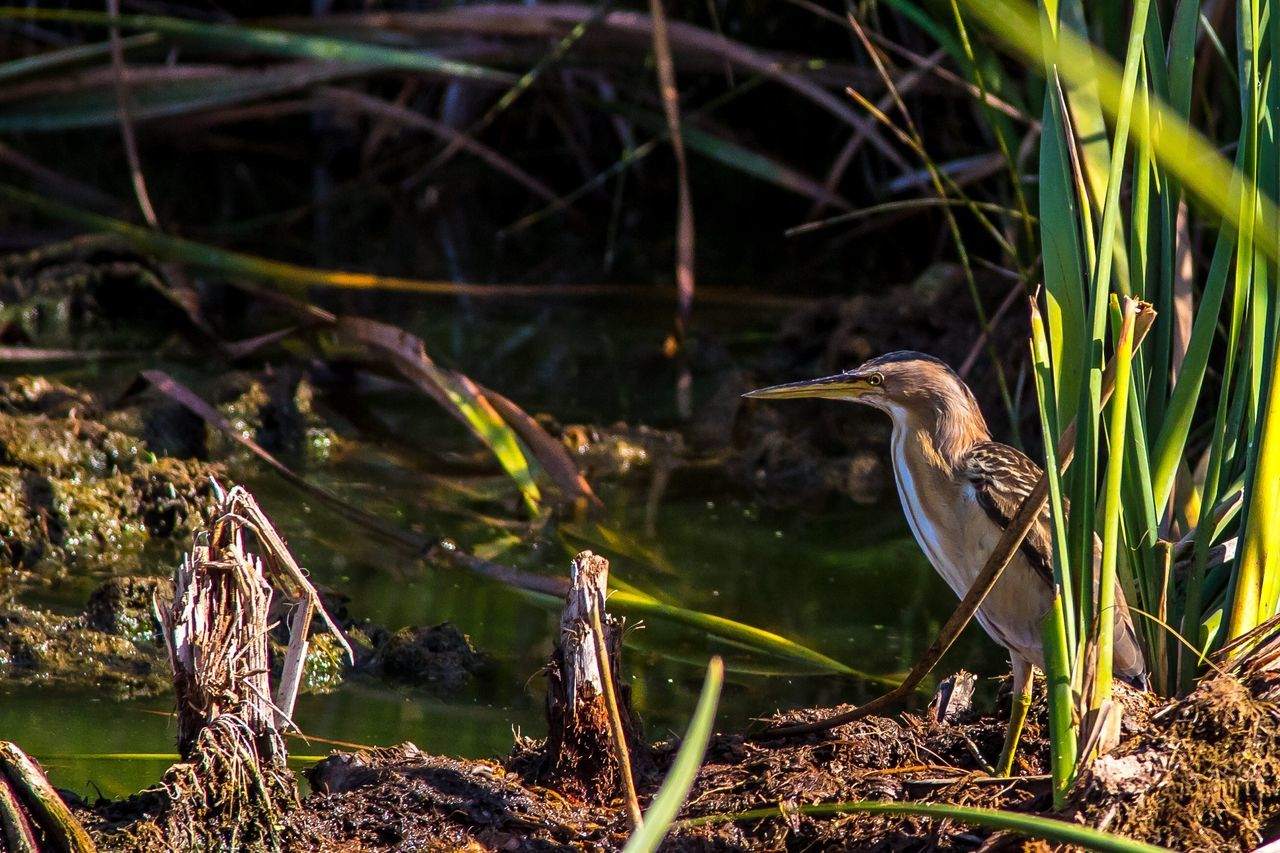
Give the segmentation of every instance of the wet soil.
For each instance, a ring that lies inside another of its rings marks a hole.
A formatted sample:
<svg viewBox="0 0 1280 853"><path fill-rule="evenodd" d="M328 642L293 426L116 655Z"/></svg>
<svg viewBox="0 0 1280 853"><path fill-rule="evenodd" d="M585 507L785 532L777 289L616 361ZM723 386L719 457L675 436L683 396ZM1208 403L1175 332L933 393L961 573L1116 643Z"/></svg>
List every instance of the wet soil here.
<svg viewBox="0 0 1280 853"><path fill-rule="evenodd" d="M664 845L668 851L1045 849L1016 838L946 820L874 815L808 816L794 810L799 805L859 800L948 803L1051 815L1043 708L1033 708L1015 780L994 780L981 769L977 755L995 756L1003 737L1004 717L963 712L957 719L937 721L932 713L870 718L792 741L770 742L732 734L716 735L680 817L684 821L763 808L782 809L777 817L677 826ZM466 761L425 754L412 744L355 753L335 753L306 772L313 791L286 817L291 850L434 850L527 851L620 849L630 831L620 803L589 805L582 799L538 784L545 743L521 739L506 760ZM1276 833L1272 822L1280 811L1280 788L1274 772L1280 753L1280 708L1227 677L1211 679L1187 698L1158 708L1147 694L1126 693L1125 740L1077 786L1066 813L1054 815L1178 849L1248 850ZM675 743L656 745L653 766L637 779L642 803L654 796L673 755ZM782 714L769 722L804 722L831 712L826 710ZM84 813L97 830L106 828L110 808ZM1115 770L1131 764L1144 768L1139 782Z"/></svg>
<svg viewBox="0 0 1280 853"><path fill-rule="evenodd" d="M136 435L108 427L95 400L88 393L40 378L26 377L0 382L0 563L14 570L7 574L8 589L42 585L75 574L137 574L145 565L176 559L205 518L213 492L210 477L223 476L221 468L198 461L155 456Z"/></svg>
<svg viewBox="0 0 1280 853"><path fill-rule="evenodd" d="M170 690L168 665L155 616L155 602L165 600L170 571L209 519L216 498L215 480L227 483L227 465L236 465L245 451L197 419L176 417L167 400L142 394L123 406L107 410L90 392L34 376L0 381L0 566L6 568L0 586L0 678L16 682L99 688L118 698L161 694ZM314 692L331 689L354 672L440 692L453 691L483 668L483 659L464 634L449 624L405 628L398 632L347 617L343 627L360 654L353 668L329 635L318 631L309 651L303 688ZM269 371L259 375L232 373L222 380L221 411L243 434L287 457L322 463L340 440L311 408L311 388L297 373ZM73 577L106 576L77 613L56 613L24 602L25 595ZM156 453L183 449L203 458L179 458Z"/></svg>
<svg viewBox="0 0 1280 853"><path fill-rule="evenodd" d="M716 735L680 817L683 821L762 808L782 809L777 817L677 826L663 846L671 851L1046 849L1022 839L948 821L900 816L847 815L820 818L797 813L797 805L859 800L948 803L1051 815L1043 707L1036 707L1029 722L1015 780L994 780L981 770L977 756L999 752L1004 717L963 713L958 719L938 721L931 714L873 717L793 741L769 742L731 734ZM467 761L425 754L410 743L358 753L337 753L306 771L313 791L286 817L289 850L432 850L529 851L621 849L630 831L620 802L596 805L537 784L545 743L521 739L506 760ZM1155 709L1149 696L1127 693L1125 738L1118 749L1080 782L1062 819L1104 825L1112 831L1179 849L1247 850L1274 834L1280 794L1273 768L1280 757L1280 711L1272 701L1255 696L1232 678L1212 679L1187 698ZM652 768L637 779L642 803L654 795L673 756L675 743L657 744ZM115 805L82 812L96 831L107 831ZM1136 763L1145 769L1140 783L1118 777L1114 768ZM808 721L831 711L782 714L769 722ZM110 845L124 836L106 836L107 849L148 849Z"/></svg>

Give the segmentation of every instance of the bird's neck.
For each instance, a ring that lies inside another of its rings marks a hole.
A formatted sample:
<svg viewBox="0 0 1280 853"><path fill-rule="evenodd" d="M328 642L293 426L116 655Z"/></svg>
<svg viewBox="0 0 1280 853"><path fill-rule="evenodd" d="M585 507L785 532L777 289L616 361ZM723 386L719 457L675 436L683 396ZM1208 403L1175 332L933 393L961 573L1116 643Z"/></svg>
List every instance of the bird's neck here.
<svg viewBox="0 0 1280 853"><path fill-rule="evenodd" d="M990 440L990 434L982 415L976 408L970 409L944 405L892 412L895 446L910 447L916 452L911 453L913 466L926 465L948 475L953 474L959 468L966 453L976 444Z"/></svg>

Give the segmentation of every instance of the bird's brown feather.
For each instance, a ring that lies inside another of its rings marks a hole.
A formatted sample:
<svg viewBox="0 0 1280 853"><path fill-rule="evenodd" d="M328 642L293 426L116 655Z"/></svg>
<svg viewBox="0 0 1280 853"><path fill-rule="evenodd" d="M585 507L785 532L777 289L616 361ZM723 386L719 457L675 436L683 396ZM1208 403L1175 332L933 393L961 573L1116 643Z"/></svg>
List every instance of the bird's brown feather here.
<svg viewBox="0 0 1280 853"><path fill-rule="evenodd" d="M988 441L975 444L962 459L960 473L972 487L976 498L987 514L1001 529L1008 527L1024 500L1034 490L1043 470L1022 452L998 442ZM1047 501L1037 520L1020 546L1020 550L1038 577L1051 587L1053 579L1049 507Z"/></svg>

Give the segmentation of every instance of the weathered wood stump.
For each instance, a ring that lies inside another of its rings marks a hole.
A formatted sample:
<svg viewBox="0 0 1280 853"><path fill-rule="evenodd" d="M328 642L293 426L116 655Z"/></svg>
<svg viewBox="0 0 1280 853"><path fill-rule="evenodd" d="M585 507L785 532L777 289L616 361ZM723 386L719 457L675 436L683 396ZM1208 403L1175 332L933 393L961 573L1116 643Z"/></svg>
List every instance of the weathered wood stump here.
<svg viewBox="0 0 1280 853"><path fill-rule="evenodd" d="M291 717L308 643L311 619L317 608L325 624L347 645L320 606L318 594L289 554L283 542L249 494L238 486L223 496L218 517L206 535L201 536L176 571L173 603L161 615L172 668L177 705L177 738L181 762L172 766L163 778L169 803L154 829L172 849L283 849L282 812L297 803L297 793L282 734ZM273 592L273 584L295 607L281 681L273 699L270 680L269 615ZM250 553L247 541L255 542L256 555Z"/></svg>
<svg viewBox="0 0 1280 853"><path fill-rule="evenodd" d="M605 694L606 678L610 678L626 747L633 769L649 764L648 748L640 736L639 725L631 709L629 688L620 679L622 623L605 612L609 561L586 550L573 559L571 584L561 616L559 641L547 669L548 682L547 699L548 736L543 776L549 785L589 803L606 803L625 794L619 751L611 729L609 709ZM598 619L607 659L602 667L592 627Z"/></svg>
<svg viewBox="0 0 1280 853"><path fill-rule="evenodd" d="M947 724L956 722L971 713L974 694L978 678L972 673L962 669L940 681L929 706L929 715L936 723Z"/></svg>

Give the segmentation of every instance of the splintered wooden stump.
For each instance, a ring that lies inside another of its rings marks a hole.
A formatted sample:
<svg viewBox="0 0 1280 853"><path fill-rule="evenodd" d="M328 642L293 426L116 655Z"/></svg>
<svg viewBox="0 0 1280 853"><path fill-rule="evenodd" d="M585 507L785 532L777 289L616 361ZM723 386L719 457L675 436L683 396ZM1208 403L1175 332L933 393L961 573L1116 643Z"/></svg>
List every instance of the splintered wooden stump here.
<svg viewBox="0 0 1280 853"><path fill-rule="evenodd" d="M170 802L159 830L176 849L280 849L286 840L280 835L281 813L296 802L297 794L282 735L290 722L306 652L312 615L317 612L346 648L346 641L319 605L318 595L252 497L239 486L224 495L217 518L176 570L173 605L162 613L177 702L179 763L170 768L164 779ZM281 681L273 696L270 683L269 612L275 589L295 606Z"/></svg>
<svg viewBox="0 0 1280 853"><path fill-rule="evenodd" d="M171 637L173 671L177 701L177 736L179 755L186 761L194 756L199 735L225 715L234 715L257 743L259 758L269 766L284 766L284 746L276 729L270 700L268 626L271 590L256 561L245 554L237 531L231 543L196 547L184 560L175 578L175 600L167 621Z"/></svg>
<svg viewBox="0 0 1280 853"><path fill-rule="evenodd" d="M559 642L548 667L547 716L549 727L545 768L548 783L565 793L593 803L605 803L625 794L631 768L623 766L628 754L633 765L648 763L648 748L642 741L630 704L630 689L620 682L622 622L608 615L605 606L609 565L607 560L586 550L573 559L571 584L561 616ZM620 751L611 729L609 708L605 691L607 678L611 680L626 749ZM607 660L602 667L592 623L600 625Z"/></svg>

